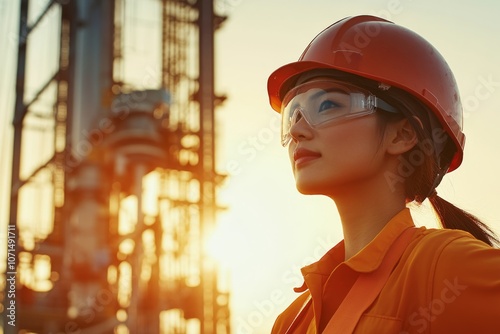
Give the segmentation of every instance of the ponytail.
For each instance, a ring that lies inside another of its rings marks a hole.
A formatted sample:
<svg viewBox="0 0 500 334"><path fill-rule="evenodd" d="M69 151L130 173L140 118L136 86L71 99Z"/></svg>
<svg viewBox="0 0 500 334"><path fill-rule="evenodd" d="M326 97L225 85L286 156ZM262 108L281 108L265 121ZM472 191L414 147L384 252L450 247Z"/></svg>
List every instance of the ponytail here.
<svg viewBox="0 0 500 334"><path fill-rule="evenodd" d="M447 144L437 158L435 149L428 153L417 144L410 150L402 155L406 161L412 161L412 154L416 157L422 157L422 161L413 165L413 169L405 179L405 194L407 203L415 201L419 205L428 197L443 227L449 229L456 229L468 232L476 238L493 247L500 247L500 241L497 235L485 224L473 215L455 206L437 195L435 189L446 172L448 164L454 153L454 145L449 138ZM421 103L408 94L393 87L391 93L382 94L379 90L378 94L386 101L403 112L400 113L388 113L384 112L378 113L380 122L380 130L382 135L388 123L407 118L415 130L420 143L425 142L434 142L433 132L434 124L440 124L437 120L432 121L435 116ZM415 115L421 122L414 122Z"/></svg>
<svg viewBox="0 0 500 334"><path fill-rule="evenodd" d="M444 228L461 230L466 231L473 235L476 239L480 240L493 247L500 245L500 241L493 231L486 225L473 215L459 208L440 197L436 195L429 197L429 200L437 214L441 223Z"/></svg>

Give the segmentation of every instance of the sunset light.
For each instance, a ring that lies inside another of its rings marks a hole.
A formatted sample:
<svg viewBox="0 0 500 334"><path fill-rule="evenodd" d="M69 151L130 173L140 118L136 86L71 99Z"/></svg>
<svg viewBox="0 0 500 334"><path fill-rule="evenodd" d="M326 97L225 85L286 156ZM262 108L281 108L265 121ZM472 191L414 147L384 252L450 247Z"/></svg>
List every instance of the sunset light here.
<svg viewBox="0 0 500 334"><path fill-rule="evenodd" d="M383 17L420 34L440 51L455 74L463 105L466 142L461 168L446 175L437 189L439 196L477 216L499 233L500 145L500 83L499 2L491 0L468 1L394 0L341 2L328 0L214 0L214 14L205 26L215 27L213 37L202 28L201 7L206 1L115 0L101 22L98 15L80 18L82 27L98 21L104 25L81 34L69 53L63 41L70 38L67 4L86 0L53 1L52 8L29 37L24 102L27 115L21 122L23 129L18 181L11 187L15 137L13 124L16 98L16 74L21 0L0 0L0 37L2 70L0 76L0 227L1 245L8 245L9 225L15 224L16 262L10 269L7 246L0 247L2 273L15 272L18 305L27 305L25 314L17 310L18 324L29 324L41 304L55 324L75 322L86 333L99 327L119 333L216 334L269 334L278 315L299 295L292 289L303 284L301 268L318 260L345 236L335 203L328 197L298 193L287 148L281 146L281 116L270 107L267 91L268 76L277 68L297 60L312 39L327 26L347 16L367 14ZM427 200L420 206L408 204L417 226L438 227L436 216ZM58 67L78 49L85 49L73 72ZM29 23L51 2L30 0ZM40 333L52 325L42 317L22 331ZM211 59L213 50L213 74L205 66ZM68 86L72 76L86 79ZM16 215L8 214L15 197ZM2 278L3 294L10 284ZM12 333L0 327L0 334Z"/></svg>

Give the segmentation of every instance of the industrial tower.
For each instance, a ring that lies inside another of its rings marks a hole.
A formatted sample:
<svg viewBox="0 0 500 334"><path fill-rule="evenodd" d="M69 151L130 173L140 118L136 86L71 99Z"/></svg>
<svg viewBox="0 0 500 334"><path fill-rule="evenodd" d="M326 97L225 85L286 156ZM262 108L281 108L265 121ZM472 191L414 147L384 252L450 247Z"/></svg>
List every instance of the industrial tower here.
<svg viewBox="0 0 500 334"><path fill-rule="evenodd" d="M214 33L226 18L215 13L213 0L49 0L44 3L21 0L14 121L14 140L8 253L5 279L15 277L15 286L6 283L3 290L3 333L183 333L230 334L228 291L221 286L216 262L205 254L203 244L215 226L218 208L216 194L224 176L216 172L214 110L225 98L214 94Z"/></svg>

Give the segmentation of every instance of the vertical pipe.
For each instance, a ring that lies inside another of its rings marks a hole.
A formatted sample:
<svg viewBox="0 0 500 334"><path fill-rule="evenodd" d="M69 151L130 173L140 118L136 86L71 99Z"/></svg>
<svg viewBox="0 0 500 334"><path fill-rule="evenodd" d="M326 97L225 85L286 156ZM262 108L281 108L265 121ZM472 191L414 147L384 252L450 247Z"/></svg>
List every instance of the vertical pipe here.
<svg viewBox="0 0 500 334"><path fill-rule="evenodd" d="M75 50L77 56L74 60L73 68L74 76L72 93L73 93L72 137L71 141L74 153L78 161L85 160L88 150L82 148L89 140L89 135L109 109L103 102L110 94L113 81L113 62L114 6L114 0L98 1L75 0L76 12L77 16L73 19L79 23L76 33Z"/></svg>
<svg viewBox="0 0 500 334"><path fill-rule="evenodd" d="M211 233L215 219L215 188L214 181L215 169L214 148L215 144L214 135L214 19L213 0L204 0L199 2L199 93L201 138L201 154L200 158L201 170L201 179L200 186L202 218L201 225L201 242L204 243L204 238ZM203 316L201 323L201 333L212 334L216 332L215 308L215 293L214 289L215 277L214 267L210 260L202 254L202 266Z"/></svg>
<svg viewBox="0 0 500 334"><path fill-rule="evenodd" d="M106 94L111 91L113 63L114 0L99 1L73 0L64 5L62 14L69 27L69 44L68 67L64 72L68 83L67 117L66 122L65 172L63 220L65 258L62 263L61 280L57 284L64 286L60 290L85 299L97 296L97 292L106 288L106 271L99 270L97 275L85 280L75 277L78 273L72 266L77 262L74 254L85 252L93 262L107 246L105 234L109 229L109 222L102 219L104 211L109 209L109 203L104 204L98 199L96 194L109 194L109 186L102 163L86 158L96 151L104 134L98 126L107 113L108 105L104 104ZM81 224L92 224L101 231L95 238L79 229ZM91 322L97 323L103 315L100 311L95 313L95 318L89 321L84 326L91 326ZM87 222L76 219L78 225L69 224L72 217L89 217ZM76 239L85 240L94 243L75 243ZM108 305L102 305L97 302L101 310L108 309ZM88 252L91 247L95 248L95 252Z"/></svg>
<svg viewBox="0 0 500 334"><path fill-rule="evenodd" d="M213 131L214 121L214 21L213 0L208 1L200 1L199 34L199 83L200 109L203 133L203 167L205 172L209 172L213 171L215 166L214 161L214 135Z"/></svg>
<svg viewBox="0 0 500 334"><path fill-rule="evenodd" d="M16 276L18 253L18 233L17 224L18 202L19 196L18 187L20 183L20 177L21 145L22 138L23 122L25 114L24 99L24 91L26 60L26 50L28 30L28 0L21 0L20 9L18 51L18 58L16 78L16 95L13 125L14 129L11 189L11 195L9 219L8 232L8 245L12 245L13 249L8 247L7 251L6 276L7 282L4 293L4 310L3 314L4 334L13 334L18 332L16 318L16 312L19 306L15 293ZM13 263L10 254L14 254ZM14 285L9 284L13 281Z"/></svg>

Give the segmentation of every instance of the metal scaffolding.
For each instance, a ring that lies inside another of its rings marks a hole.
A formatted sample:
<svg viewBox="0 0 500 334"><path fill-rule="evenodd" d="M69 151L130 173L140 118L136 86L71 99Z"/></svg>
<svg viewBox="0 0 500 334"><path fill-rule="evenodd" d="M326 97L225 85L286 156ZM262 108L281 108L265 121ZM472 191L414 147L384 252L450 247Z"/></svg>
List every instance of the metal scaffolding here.
<svg viewBox="0 0 500 334"><path fill-rule="evenodd" d="M37 7L27 0L21 0L17 75L9 232L14 246L9 248L5 278L15 277L15 293L10 294L8 283L3 290L3 326L6 334L24 331L32 333L230 333L229 293L220 283L217 263L204 253L204 243L215 227L217 214L217 189L225 177L216 171L214 110L225 98L214 94L214 34L225 18L214 13L214 0L50 0ZM8 311L13 304L16 310L13 323Z"/></svg>

